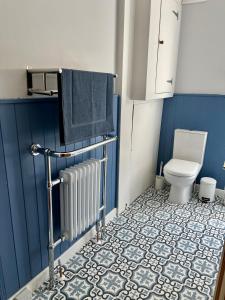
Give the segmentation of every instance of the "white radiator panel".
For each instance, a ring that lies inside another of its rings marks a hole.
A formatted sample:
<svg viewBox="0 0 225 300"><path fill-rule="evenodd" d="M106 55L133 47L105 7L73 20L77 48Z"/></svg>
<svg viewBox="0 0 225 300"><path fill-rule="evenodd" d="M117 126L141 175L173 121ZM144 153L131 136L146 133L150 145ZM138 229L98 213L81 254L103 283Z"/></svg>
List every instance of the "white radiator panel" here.
<svg viewBox="0 0 225 300"><path fill-rule="evenodd" d="M60 172L60 177L63 178L63 182L60 186L60 203L61 225L61 231L65 238L71 240L71 241L84 231L98 219L99 215L101 192L101 161L99 160L92 159L61 171Z"/></svg>

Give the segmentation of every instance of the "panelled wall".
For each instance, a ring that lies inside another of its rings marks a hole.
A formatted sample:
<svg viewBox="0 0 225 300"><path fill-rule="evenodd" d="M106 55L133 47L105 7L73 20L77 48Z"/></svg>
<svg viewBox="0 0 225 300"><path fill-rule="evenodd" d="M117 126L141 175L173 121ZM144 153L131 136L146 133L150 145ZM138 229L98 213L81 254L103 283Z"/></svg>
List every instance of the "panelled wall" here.
<svg viewBox="0 0 225 300"><path fill-rule="evenodd" d="M48 237L47 208L44 157L40 155L34 158L30 153L29 148L32 143L38 143L43 146L60 151L67 151L86 146L101 139L97 138L60 148L58 121L58 103L57 98L40 99L0 100L0 223L0 300L6 299L29 281L48 265L48 255L47 251ZM117 144L113 143L108 146L109 161L108 166L107 197L107 213L116 207L117 171ZM92 157L101 158L103 149L98 149L88 154L84 154L75 158L63 159L52 159L52 171L53 179L57 177L60 170ZM59 236L60 231L59 214L59 190L54 187L53 194L54 203L55 239ZM115 130L114 134L118 134L118 121L119 98L114 96L114 122ZM56 247L56 256L58 256L71 246L71 242L66 242Z"/></svg>
<svg viewBox="0 0 225 300"><path fill-rule="evenodd" d="M221 95L210 95L188 94L177 94L172 98L164 101L161 129L159 152L158 159L158 172L160 161L166 163L172 158L174 131L177 128L193 130L202 130L208 132L208 136L203 167L199 175L198 180L202 177L206 176L215 178L217 181L217 187L223 189L225 185L225 172L222 167L225 160L225 96Z"/></svg>

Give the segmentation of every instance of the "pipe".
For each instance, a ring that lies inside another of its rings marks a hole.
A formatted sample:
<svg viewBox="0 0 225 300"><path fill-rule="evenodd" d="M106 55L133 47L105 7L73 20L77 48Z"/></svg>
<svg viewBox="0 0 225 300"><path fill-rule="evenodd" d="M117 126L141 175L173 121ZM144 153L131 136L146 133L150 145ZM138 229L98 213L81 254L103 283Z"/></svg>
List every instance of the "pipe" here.
<svg viewBox="0 0 225 300"><path fill-rule="evenodd" d="M50 96L57 95L58 93L58 91L56 90L44 90L29 88L28 91L28 93L33 94L45 95Z"/></svg>
<svg viewBox="0 0 225 300"><path fill-rule="evenodd" d="M65 236L62 236L62 237L58 239L58 240L54 242L54 249L56 247L64 241L65 241Z"/></svg>
<svg viewBox="0 0 225 300"><path fill-rule="evenodd" d="M43 148L39 145L37 144L33 144L31 147L31 151L33 155L44 154L46 151L47 149L49 156L59 158L65 158L74 157L79 155L93 150L97 148L105 145L109 143L113 142L117 140L117 136L113 137L107 136L104 140L95 144L83 148L68 152L59 152L53 151L49 149Z"/></svg>
<svg viewBox="0 0 225 300"><path fill-rule="evenodd" d="M104 144L103 149L103 156L104 160L103 169L104 174L103 187L103 206L104 208L102 212L102 239L104 238L105 230L105 224L106 212L107 194L107 165L108 159L107 148L107 144Z"/></svg>
<svg viewBox="0 0 225 300"><path fill-rule="evenodd" d="M51 169L51 159L49 155L47 150L45 153L45 158L47 174L47 188L48 208L48 215L49 235L49 243L48 247L49 263L49 289L53 288L55 283L54 276L54 241L53 222L53 215L52 196L52 188Z"/></svg>

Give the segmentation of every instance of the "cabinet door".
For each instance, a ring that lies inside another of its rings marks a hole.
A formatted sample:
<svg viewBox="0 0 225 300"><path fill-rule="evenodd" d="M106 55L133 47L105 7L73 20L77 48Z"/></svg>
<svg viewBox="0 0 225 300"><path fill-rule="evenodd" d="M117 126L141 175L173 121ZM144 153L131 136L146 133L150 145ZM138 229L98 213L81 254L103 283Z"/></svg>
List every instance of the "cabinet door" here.
<svg viewBox="0 0 225 300"><path fill-rule="evenodd" d="M161 12L160 27L159 38L158 55L156 81L156 93L173 93L175 81L177 61L179 41L179 37L181 14L181 6L180 1L176 0L162 0L161 5Z"/></svg>

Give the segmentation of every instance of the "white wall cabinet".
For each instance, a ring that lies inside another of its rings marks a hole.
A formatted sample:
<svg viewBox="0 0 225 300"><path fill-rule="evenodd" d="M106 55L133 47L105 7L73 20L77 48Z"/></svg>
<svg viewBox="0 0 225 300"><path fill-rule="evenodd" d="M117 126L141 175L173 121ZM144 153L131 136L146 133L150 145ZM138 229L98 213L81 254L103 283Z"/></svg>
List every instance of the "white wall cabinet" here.
<svg viewBox="0 0 225 300"><path fill-rule="evenodd" d="M133 43L132 70L133 72L131 90L131 97L135 100L147 100L171 97L174 92L179 42L180 25L182 6L181 0L136 0Z"/></svg>

